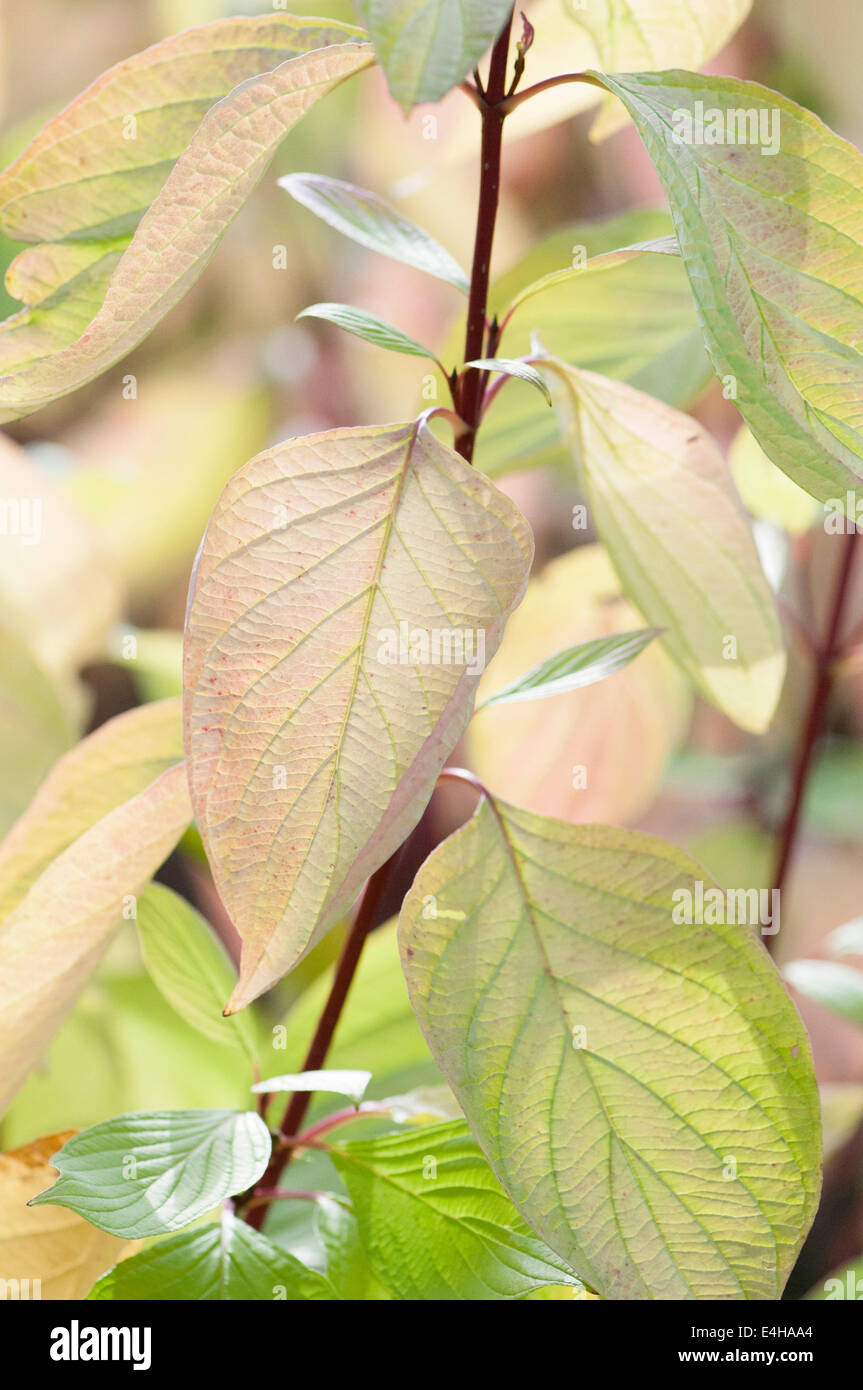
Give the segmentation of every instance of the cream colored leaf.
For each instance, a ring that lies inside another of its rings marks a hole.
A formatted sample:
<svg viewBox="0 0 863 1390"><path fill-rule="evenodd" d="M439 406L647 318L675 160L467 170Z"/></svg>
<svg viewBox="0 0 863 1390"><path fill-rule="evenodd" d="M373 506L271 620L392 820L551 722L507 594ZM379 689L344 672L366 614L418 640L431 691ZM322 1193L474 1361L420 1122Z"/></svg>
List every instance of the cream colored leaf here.
<svg viewBox="0 0 863 1390"><path fill-rule="evenodd" d="M57 761L30 805L0 844L0 923L24 897L41 873L75 840L113 810L145 790L156 777L183 759L181 701L177 697L133 709L110 720Z"/></svg>
<svg viewBox="0 0 863 1390"><path fill-rule="evenodd" d="M239 1009L286 974L349 905L367 878L402 842L421 816L442 765L468 723L481 667L497 647L505 619L524 591L533 551L529 528L511 502L435 438L422 420L407 424L336 430L290 441L246 464L229 483L211 520L197 564L187 624L184 677L186 744L193 804L219 891L243 940L241 976L229 1007Z"/></svg>
<svg viewBox="0 0 863 1390"><path fill-rule="evenodd" d="M598 684L538 703L511 704L479 710L471 722L468 735L469 762L487 786L521 806L570 821L631 821L647 810L658 790L668 758L685 732L691 703L684 677L655 642L632 664ZM529 585L524 600L508 622L501 647L480 685L478 702L486 699L530 667L568 645L640 627L640 616L621 595L620 584L603 549L584 545L551 562Z"/></svg>
<svg viewBox="0 0 863 1390"><path fill-rule="evenodd" d="M185 768L181 762L159 775L145 790L109 812L50 863L0 928L0 1053L4 1060L0 1089L0 1111L6 1105L51 1040L107 946L129 899L144 886L173 848L191 818Z"/></svg>
<svg viewBox="0 0 863 1390"><path fill-rule="evenodd" d="M693 71L701 68L720 51L747 17L752 7L752 0L590 0L590 5L569 7L570 16L593 39L598 57L597 62L588 64L610 72L648 71L677 68ZM602 140L627 123L627 118L614 101L607 98L591 130L591 140Z"/></svg>
<svg viewBox="0 0 863 1390"><path fill-rule="evenodd" d="M785 676L786 656L772 594L760 564L751 531L717 446L696 421L630 386L555 361L546 363L555 381L563 384L562 410L569 415L574 452L594 522L628 594L649 624L668 629L662 641L702 694L744 729L762 733L773 717Z"/></svg>
<svg viewBox="0 0 863 1390"><path fill-rule="evenodd" d="M422 866L401 910L399 934L408 991L427 1040L502 1185L537 1233L606 1299L778 1299L817 1207L820 1151L819 1099L806 1032L763 946L745 921L699 922L698 889L717 892L695 861L653 837L599 826L575 827L484 799L470 821L435 850Z"/></svg>
<svg viewBox="0 0 863 1390"><path fill-rule="evenodd" d="M84 219L90 232L105 236L127 227L150 204L118 261L116 245L95 247L84 285L88 304L104 299L91 322L81 331L82 307L75 300L78 283L66 258L59 269L47 270L44 257L17 270L17 279L27 286L45 276L46 284L63 287L33 307L33 314L16 315L6 323L17 339L11 362L0 341L0 360L6 371L0 382L0 421L19 418L92 379L135 346L186 292L210 259L226 229L258 183L283 137L316 101L349 76L374 62L371 46L357 42L330 42L358 32L329 22L325 27L301 27L302 41L318 46L257 76L250 75L209 109L187 145L190 132L182 121L179 160L171 137L168 162L162 161L158 191L150 187L130 154L128 174L117 168L116 142L136 147L137 140L122 140L122 114L113 108L125 98L113 95L107 119L112 139L105 140L104 92L95 104L75 114L66 154L62 137L37 154L18 176L8 172L12 225L21 236L24 229L66 233ZM97 214L85 187L79 190L65 159L81 159L79 126L92 120L97 182L104 177L103 206ZM44 208L37 177L42 167L54 168L55 156L59 167L47 177ZM289 51L297 52L295 21L286 16ZM51 179L60 181L61 198L52 190ZM102 217L95 228L88 225L93 216ZM69 203L68 224L61 210Z"/></svg>
<svg viewBox="0 0 863 1390"><path fill-rule="evenodd" d="M95 1281L127 1254L134 1252L135 1245L104 1232L70 1210L60 1207L27 1207L28 1200L56 1180L57 1171L49 1161L76 1131L66 1131L40 1138L20 1148L0 1154L0 1299L78 1300L85 1298Z"/></svg>
<svg viewBox="0 0 863 1390"><path fill-rule="evenodd" d="M239 84L326 43L360 36L360 31L335 23L270 14L220 20L175 34L110 68L46 124L0 179L0 227L11 240L55 242L67 237L101 239L133 228L159 191L209 109Z"/></svg>

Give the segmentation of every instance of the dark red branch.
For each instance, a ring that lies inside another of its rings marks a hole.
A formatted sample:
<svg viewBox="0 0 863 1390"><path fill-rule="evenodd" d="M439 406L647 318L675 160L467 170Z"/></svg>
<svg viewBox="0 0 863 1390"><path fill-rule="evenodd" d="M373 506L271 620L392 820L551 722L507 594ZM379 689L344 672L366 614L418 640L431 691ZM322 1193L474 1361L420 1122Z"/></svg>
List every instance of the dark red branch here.
<svg viewBox="0 0 863 1390"><path fill-rule="evenodd" d="M780 890L784 885L796 843L806 787L816 745L821 731L833 685L835 664L840 654L842 625L855 561L857 534L855 527L844 538L844 548L834 590L825 638L815 649L815 675L809 705L796 756L790 798L782 829L773 878L773 887Z"/></svg>
<svg viewBox="0 0 863 1390"><path fill-rule="evenodd" d="M391 873L401 853L400 848L370 879L342 949L328 997L302 1067L302 1071L318 1070L323 1066L352 983L366 938L377 924L379 911ZM267 1203L255 1200L263 1193L277 1188L282 1171L289 1162L295 1145L283 1145L275 1149L267 1169L254 1190L237 1199L237 1209L250 1226L260 1230L267 1208ZM280 1129L283 1138L297 1135L312 1098L312 1092L295 1092L287 1106Z"/></svg>
<svg viewBox="0 0 863 1390"><path fill-rule="evenodd" d="M512 12L492 51L482 107L481 166L479 196L469 298L464 360L468 362L485 356L487 305L492 251L499 197L503 125L505 117L502 105L506 97L506 79ZM468 368L461 379L459 389L460 414L468 429L455 442L456 450L470 463L472 459L476 430L480 422L486 374L478 369Z"/></svg>

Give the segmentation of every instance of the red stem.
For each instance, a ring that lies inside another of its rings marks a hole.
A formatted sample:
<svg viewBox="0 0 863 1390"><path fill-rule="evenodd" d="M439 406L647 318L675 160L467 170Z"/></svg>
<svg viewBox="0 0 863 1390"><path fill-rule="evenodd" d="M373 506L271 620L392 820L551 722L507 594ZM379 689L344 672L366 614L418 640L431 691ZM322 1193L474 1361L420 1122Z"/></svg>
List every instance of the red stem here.
<svg viewBox="0 0 863 1390"><path fill-rule="evenodd" d="M815 749L822 727L834 680L834 665L840 653L842 620L849 592L856 551L856 527L844 536L845 544L833 595L825 640L815 650L815 677L810 698L810 702L797 753L790 800L783 825L773 878L773 887L781 890L785 882L796 843L806 787Z"/></svg>
<svg viewBox="0 0 863 1390"><path fill-rule="evenodd" d="M363 897L343 946L329 994L301 1070L308 1071L320 1069L325 1060L355 974L365 940L376 924L378 912L393 868L401 852L400 848L369 880ZM289 1162L297 1144L291 1143L274 1149L268 1168L253 1191L237 1199L236 1206L248 1224L260 1230L267 1208L266 1202L249 1204L266 1191L277 1188L282 1171ZM312 1098L312 1092L295 1092L287 1106L280 1129L281 1136L288 1138L297 1135Z"/></svg>
<svg viewBox="0 0 863 1390"><path fill-rule="evenodd" d="M491 53L488 79L481 106L482 119L480 187L468 309L464 358L466 362L491 354L484 353L491 256L498 208L504 112L502 108L506 95L506 76L512 11ZM461 378L459 390L460 413L468 429L454 442L457 450L469 464L472 459L476 431L480 422L486 373L479 369L468 368Z"/></svg>

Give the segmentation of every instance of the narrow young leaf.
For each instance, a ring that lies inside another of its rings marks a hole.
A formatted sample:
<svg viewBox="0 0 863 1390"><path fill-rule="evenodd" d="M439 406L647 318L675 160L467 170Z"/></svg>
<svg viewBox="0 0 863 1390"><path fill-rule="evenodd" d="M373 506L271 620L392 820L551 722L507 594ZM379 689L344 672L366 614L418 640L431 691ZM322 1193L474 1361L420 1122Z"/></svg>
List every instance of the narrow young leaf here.
<svg viewBox="0 0 863 1390"><path fill-rule="evenodd" d="M351 1196L361 1243L376 1278L399 1300L502 1300L523 1298L532 1290L550 1284L579 1284L571 1269L530 1233L504 1194L464 1121L460 1120L409 1132L334 1146L329 1153Z"/></svg>
<svg viewBox="0 0 863 1390"><path fill-rule="evenodd" d="M449 252L423 229L405 217L375 193L326 176L308 173L294 173L281 178L278 182L294 199L327 223L355 242L447 282L467 295L469 288L468 277Z"/></svg>
<svg viewBox="0 0 863 1390"><path fill-rule="evenodd" d="M247 1225L225 1212L220 1223L200 1226L150 1246L116 1266L97 1282L88 1296L90 1301L331 1301L339 1298L329 1281Z"/></svg>
<svg viewBox="0 0 863 1390"><path fill-rule="evenodd" d="M348 77L374 62L368 44L337 41L357 32L331 23L322 28L305 26L286 16L288 40L321 45L292 57L270 71L260 72L258 50L251 48L253 73L207 112L193 136L160 187L125 248L101 245L94 248L83 290L85 305L76 301L79 283L65 256L59 269L51 271L44 247L35 248L37 270L18 264L18 281L41 283L44 275L63 281L49 296L11 318L0 331L0 421L19 418L88 382L132 349L179 300L204 269L227 228L257 185L284 136L314 103ZM93 216L111 219L114 205L110 202ZM75 129L86 126L87 111L74 115ZM20 193L16 175L7 191L12 200ZM102 193L113 199L115 185L111 178ZM120 216L128 215L127 200L117 199ZM58 199L62 207L70 194L64 186ZM52 203L47 231L58 216ZM55 134L51 126L46 137L50 146ZM118 140L134 149L136 141ZM121 128L122 115L111 118ZM27 184L38 176L28 171Z"/></svg>
<svg viewBox="0 0 863 1390"><path fill-rule="evenodd" d="M598 544L581 545L554 559L530 582L525 598L508 622L501 647L479 686L478 703L487 702L481 714L470 722L467 738L468 764L490 790L527 809L575 822L625 824L643 816L659 791L668 761L688 728L692 705L688 682L658 642L651 642L636 661L622 668L612 680L573 691L567 699L487 704L488 698L521 678L526 670L554 657L562 646L598 642L637 629L642 619L625 598L606 552Z"/></svg>
<svg viewBox="0 0 863 1390"><path fill-rule="evenodd" d="M223 1110L140 1113L120 1116L77 1133L51 1160L61 1175L52 1186L32 1199L31 1205L55 1204L69 1208L114 1235L136 1238L171 1232L199 1219L226 1197L250 1187L262 1176L271 1155L271 1139L265 1123L257 1114Z"/></svg>
<svg viewBox="0 0 863 1390"><path fill-rule="evenodd" d="M535 387L545 399L548 405L552 404L551 394L545 382L539 373L528 363L517 360L496 357L472 360L464 365L468 366L501 373L527 382Z"/></svg>
<svg viewBox="0 0 863 1390"><path fill-rule="evenodd" d="M863 971L838 962L815 959L799 959L787 963L783 968L784 975L791 985L802 994L837 1015L863 1028Z"/></svg>
<svg viewBox="0 0 863 1390"><path fill-rule="evenodd" d="M102 817L50 862L0 928L0 1054L4 1059L0 1090L1 1111L50 1042L100 958L134 898L172 850L192 817L185 768L181 762L159 775L149 786ZM25 856L41 851L38 825L34 825L34 844L24 843Z"/></svg>
<svg viewBox="0 0 863 1390"><path fill-rule="evenodd" d="M762 733L772 719L784 680L786 657L772 595L762 570L747 519L734 492L725 463L711 437L692 419L626 385L549 360L545 365L554 379L563 383L562 410L569 415L573 449L594 522L628 594L650 624L667 629L663 642L703 695L744 729Z"/></svg>
<svg viewBox="0 0 863 1390"><path fill-rule="evenodd" d="M439 101L473 69L504 25L510 9L510 0L356 0L356 8L373 42L393 96L406 112L418 103Z"/></svg>
<svg viewBox="0 0 863 1390"><path fill-rule="evenodd" d="M768 456L805 490L824 502L859 486L863 470L863 439L857 406L863 392L863 308L858 291L863 265L863 156L810 113L780 95L751 82L680 72L603 75L603 84L620 98L634 119L667 194L710 356L723 383Z"/></svg>
<svg viewBox="0 0 863 1390"><path fill-rule="evenodd" d="M602 1296L614 1299L778 1299L817 1206L820 1148L818 1095L806 1032L766 952L747 924L699 924L699 893L718 892L689 857L651 837L604 827L576 827L483 799L472 819L428 857L404 903L399 924L402 958L411 998L430 1046L503 1186L532 1227Z"/></svg>
<svg viewBox="0 0 863 1390"><path fill-rule="evenodd" d="M57 1175L49 1160L71 1136L70 1131L42 1137L22 1147L0 1155L0 1287L5 1287L5 1298L16 1297L11 1289L18 1288L21 1299L77 1300L85 1297L93 1282L111 1262L122 1258L127 1243L96 1228L73 1212L35 1211L26 1203Z"/></svg>
<svg viewBox="0 0 863 1390"><path fill-rule="evenodd" d="M656 637L661 635L662 629L653 628L620 633L571 646L526 671L523 676L506 685L477 705L477 710L493 705L544 698L564 693L601 681L629 663Z"/></svg>
<svg viewBox="0 0 863 1390"><path fill-rule="evenodd" d="M498 645L505 619L524 591L533 549L528 527L513 504L437 439L422 420L401 425L341 429L290 441L244 465L229 483L212 517L198 560L189 607L185 651L185 723L193 805L221 896L243 940L241 975L229 1009L239 1009L285 974L344 912L367 879L407 837L426 805L440 769L469 721L480 669Z"/></svg>
<svg viewBox="0 0 863 1390"><path fill-rule="evenodd" d="M491 287L489 312L506 321L502 345L510 359L530 354L534 332L547 350L563 360L629 383L679 408L688 408L712 379L711 365L705 350L686 271L679 255L646 254L632 248L666 240L673 226L668 214L645 210L602 221L574 223L540 240ZM490 475L551 462L566 464L566 452L555 417L532 392L502 391L485 418L476 444L475 463ZM459 349L465 333L461 323L441 355L445 362Z"/></svg>
<svg viewBox="0 0 863 1390"><path fill-rule="evenodd" d="M323 1069L275 1076L254 1085L251 1090L256 1093L265 1093L285 1091L324 1092L340 1094L348 1097L359 1105L372 1077L372 1072L361 1070Z"/></svg>
<svg viewBox="0 0 863 1390"><path fill-rule="evenodd" d="M379 347L395 352L437 360L434 353L400 330L374 315L349 305L333 303L318 303L307 308L297 315L298 319L309 317L318 318L335 324L345 330Z"/></svg>
<svg viewBox="0 0 863 1390"><path fill-rule="evenodd" d="M508 308L508 314L512 314L526 302L538 295L570 285L575 281L584 281L599 272L603 272L649 253L665 255L679 256L680 252L676 237L672 235L666 235L593 256L582 263L550 271L527 284L516 294Z"/></svg>
<svg viewBox="0 0 863 1390"><path fill-rule="evenodd" d="M219 1044L237 1047L253 1060L258 1055L252 1023L248 1015L223 1018L224 1007L236 983L236 971L210 925L188 902L162 884L150 883L138 899L136 920L144 962L151 977L162 995L182 1017L204 1036Z"/></svg>

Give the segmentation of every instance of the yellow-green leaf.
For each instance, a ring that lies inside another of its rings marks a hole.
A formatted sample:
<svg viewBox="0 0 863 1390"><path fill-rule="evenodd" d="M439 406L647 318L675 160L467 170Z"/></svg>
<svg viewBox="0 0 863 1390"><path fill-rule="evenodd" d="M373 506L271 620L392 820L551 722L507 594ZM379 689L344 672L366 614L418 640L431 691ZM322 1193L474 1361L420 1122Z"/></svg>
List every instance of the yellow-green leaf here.
<svg viewBox="0 0 863 1390"><path fill-rule="evenodd" d="M699 691L744 729L762 733L773 716L785 676L786 657L772 595L758 558L751 531L717 446L695 420L628 386L560 363L547 362L550 375L562 387L562 411L569 416L573 448L593 520L628 594L650 624L667 629L662 641Z"/></svg>
<svg viewBox="0 0 863 1390"><path fill-rule="evenodd" d="M144 791L105 815L50 863L0 928L0 1054L5 1058L0 1090L0 1111L4 1108L52 1038L103 953L129 904L171 851L191 818L184 764L177 764L156 778Z"/></svg>
<svg viewBox="0 0 863 1390"><path fill-rule="evenodd" d="M56 763L31 804L0 845L0 922L8 915L51 862L100 819L140 793L163 772L183 759L181 701L175 698L144 706L120 715L101 726Z"/></svg>
<svg viewBox="0 0 863 1390"><path fill-rule="evenodd" d="M793 536L801 535L811 527L823 513L817 501L795 483L768 458L747 426L743 424L732 442L728 459L734 481L742 500L753 517L780 527Z"/></svg>
<svg viewBox="0 0 863 1390"><path fill-rule="evenodd" d="M863 356L863 156L810 113L784 97L752 82L679 72L603 75L603 85L620 97L633 117L666 191L709 352L718 374L765 453L794 481L821 501L844 497L863 477Z"/></svg>
<svg viewBox="0 0 863 1390"><path fill-rule="evenodd" d="M151 883L145 888L137 903L137 924L144 962L151 977L162 995L188 1023L212 1042L238 1048L255 1062L257 1055L257 1041L250 1013L225 1019L222 1011L236 983L236 971L211 926L189 903L163 884Z"/></svg>
<svg viewBox="0 0 863 1390"><path fill-rule="evenodd" d="M4 834L26 808L37 788L56 762L76 739L76 728L64 689L34 659L25 641L16 634L0 629L1 660L0 665L0 835Z"/></svg>
<svg viewBox="0 0 863 1390"><path fill-rule="evenodd" d="M398 929L410 996L427 1040L502 1185L538 1234L602 1296L614 1299L778 1299L816 1209L819 1184L820 1134L818 1096L806 1032L766 952L747 925L685 925L682 912L712 886L694 860L652 837L603 827L575 827L484 799L471 820L428 857L403 905Z"/></svg>
<svg viewBox="0 0 863 1390"><path fill-rule="evenodd" d="M747 17L753 0L597 0L585 5L566 5L567 14L593 39L598 57L596 65L606 71L625 72L677 68L692 70L701 68L720 51ZM602 140L625 124L625 116L614 103L607 100L591 130L591 139Z"/></svg>
<svg viewBox="0 0 863 1390"><path fill-rule="evenodd" d="M320 97L373 61L372 51L349 26L270 16L229 21L182 36L131 61L110 72L49 125L0 182L0 228L16 236L85 238L94 243L82 253L60 252L54 262L41 245L16 264L12 279L31 302L0 331L0 420L16 419L89 381L135 346L185 293L205 267L227 227L257 185L283 136ZM50 292L33 303L42 285ZM4 334L12 334L8 351L3 347Z"/></svg>
<svg viewBox="0 0 863 1390"><path fill-rule="evenodd" d="M533 552L529 528L512 503L419 422L338 430L292 440L244 465L229 483L210 522L197 564L187 624L184 673L186 744L195 813L219 891L243 941L240 979L229 1008L240 1008L283 976L343 913L367 879L407 837L430 798L436 777L470 718L479 673L498 645L505 619L524 591Z"/></svg>

